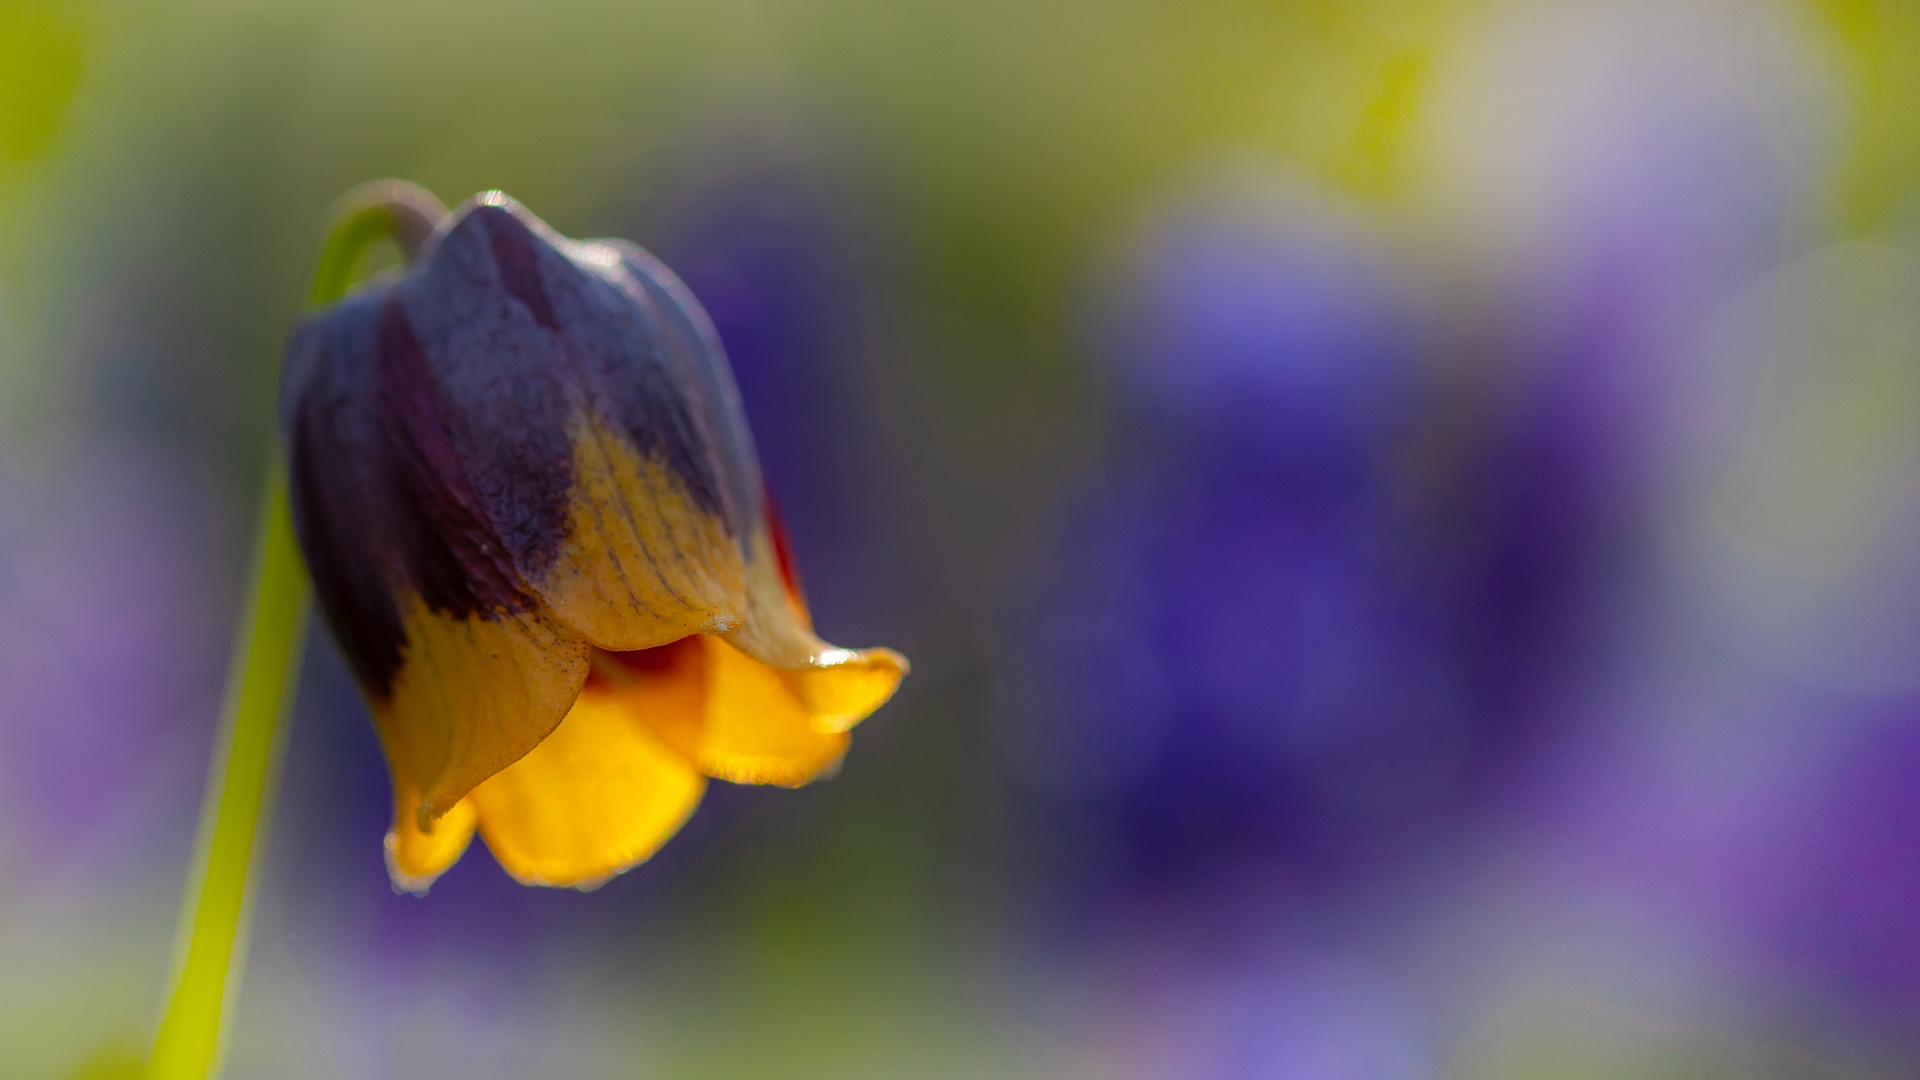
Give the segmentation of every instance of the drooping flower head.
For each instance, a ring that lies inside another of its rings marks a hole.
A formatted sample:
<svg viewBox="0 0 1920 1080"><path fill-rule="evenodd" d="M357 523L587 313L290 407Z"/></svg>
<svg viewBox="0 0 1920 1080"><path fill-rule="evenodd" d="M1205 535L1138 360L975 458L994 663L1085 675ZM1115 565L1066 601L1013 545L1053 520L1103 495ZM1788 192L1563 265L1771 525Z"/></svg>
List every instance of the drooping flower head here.
<svg viewBox="0 0 1920 1080"><path fill-rule="evenodd" d="M396 803L387 861L397 887L421 890L460 856L476 828L509 873L532 884L591 885L649 856L692 813L708 777L798 786L836 765L848 746L847 730L889 698L907 664L889 649L840 650L815 636L721 345L698 302L661 262L628 241L568 241L503 194L486 193L444 218L407 274L361 291L303 323L290 342L282 403L295 522L326 620L368 700L389 761Z"/></svg>

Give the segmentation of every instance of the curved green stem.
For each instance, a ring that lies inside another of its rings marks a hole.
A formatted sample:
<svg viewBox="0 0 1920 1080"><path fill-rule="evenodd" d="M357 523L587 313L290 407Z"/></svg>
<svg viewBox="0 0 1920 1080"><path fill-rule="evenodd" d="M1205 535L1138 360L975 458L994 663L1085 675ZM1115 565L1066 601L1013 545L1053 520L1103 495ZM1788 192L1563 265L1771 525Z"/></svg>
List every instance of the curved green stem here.
<svg viewBox="0 0 1920 1080"><path fill-rule="evenodd" d="M407 181L381 180L365 183L348 192L330 208L308 296L309 306L322 306L342 297L351 285L360 254L376 242L391 238L401 247L408 262L413 260L447 210L429 191Z"/></svg>
<svg viewBox="0 0 1920 1080"><path fill-rule="evenodd" d="M227 1027L245 964L255 866L270 815L293 690L297 685L310 605L310 586L291 523L285 457L276 449L269 461L260 531L256 539L252 576L232 659L196 843L196 849L176 936L172 979L149 1065L150 1080L203 1080L218 1074ZM379 181L356 188L330 210L308 300L315 307L339 299L351 285L361 253L381 239L395 239L411 261L446 210L425 190L401 181Z"/></svg>

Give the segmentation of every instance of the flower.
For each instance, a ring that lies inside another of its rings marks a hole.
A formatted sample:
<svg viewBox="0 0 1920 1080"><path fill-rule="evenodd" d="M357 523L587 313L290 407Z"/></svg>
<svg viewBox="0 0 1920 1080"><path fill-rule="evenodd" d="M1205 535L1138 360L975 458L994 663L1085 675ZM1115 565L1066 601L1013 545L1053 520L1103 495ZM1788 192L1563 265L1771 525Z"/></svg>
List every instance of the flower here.
<svg viewBox="0 0 1920 1080"><path fill-rule="evenodd" d="M1412 838L1454 825L1501 740L1464 676L1461 642L1473 629L1448 543L1423 526L1426 507L1408 496L1408 461L1434 397L1418 280L1339 199L1259 177L1224 196L1183 199L1153 225L1097 310L1106 314L1089 335L1112 388L1112 433L1104 456L1062 492L1025 572L1008 638L1001 741L1035 815L1071 822L1054 849L1036 853L1036 915L1075 942L1138 931L1142 912L1168 913L1195 933L1245 934L1244 917L1268 918L1279 895L1294 903L1391 866Z"/></svg>
<svg viewBox="0 0 1920 1080"><path fill-rule="evenodd" d="M720 343L700 305L666 266L629 241L568 241L503 194L483 193L444 218L408 272L360 291L303 322L291 339L281 401L295 525L325 619L369 702L393 779L395 810L385 849L395 887L420 892L461 855L476 829L509 874L526 883L591 887L645 859L678 830L702 797L706 778L798 786L834 768L848 747L848 730L890 697L908 664L889 649L841 650L816 637Z"/></svg>

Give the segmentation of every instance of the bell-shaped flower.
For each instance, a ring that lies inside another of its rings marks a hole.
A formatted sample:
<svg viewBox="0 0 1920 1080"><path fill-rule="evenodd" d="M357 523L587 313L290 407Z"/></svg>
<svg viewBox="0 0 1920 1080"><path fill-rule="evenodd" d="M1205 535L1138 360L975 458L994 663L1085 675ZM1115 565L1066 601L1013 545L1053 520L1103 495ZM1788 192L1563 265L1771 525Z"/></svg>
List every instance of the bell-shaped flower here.
<svg viewBox="0 0 1920 1080"><path fill-rule="evenodd" d="M629 241L569 241L502 194L486 193L446 216L409 270L320 311L294 332L281 401L295 523L325 619L368 700L392 773L395 809L386 855L395 886L420 892L461 855L476 829L506 870L522 882L590 887L646 858L677 831L700 800L706 779L799 786L835 767L848 747L848 730L891 696L908 665L889 649L838 649L815 636L721 345L701 306L667 267Z"/></svg>

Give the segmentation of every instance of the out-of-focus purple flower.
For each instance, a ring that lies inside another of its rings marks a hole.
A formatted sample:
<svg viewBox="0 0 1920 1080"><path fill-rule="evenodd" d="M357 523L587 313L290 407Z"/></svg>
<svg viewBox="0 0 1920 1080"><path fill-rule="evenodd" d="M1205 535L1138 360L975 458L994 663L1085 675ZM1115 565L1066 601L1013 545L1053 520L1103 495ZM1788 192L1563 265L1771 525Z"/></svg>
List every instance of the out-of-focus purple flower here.
<svg viewBox="0 0 1920 1080"><path fill-rule="evenodd" d="M1920 867L1912 839L1920 833L1920 802L1910 781L1920 764L1920 698L1875 698L1832 692L1768 671L1712 663L1613 705L1610 726L1564 748L1552 780L1553 811L1539 817L1551 826L1529 841L1542 847L1512 865L1562 890L1557 948L1579 940L1597 965L1589 977L1618 976L1610 952L1646 949L1651 938L1666 945L1658 964L1642 961L1626 974L1643 990L1676 980L1707 1007L1746 1015L1746 1023L1799 1044L1873 1047L1909 1056L1920 1052L1911 1020L1920 1008L1920 931L1910 914L1920 902Z"/></svg>
<svg viewBox="0 0 1920 1080"><path fill-rule="evenodd" d="M1817 118L1806 111L1802 72L1762 18L1721 23L1704 10L1542 7L1512 18L1436 97L1458 203L1449 209L1481 230L1460 252L1487 260L1492 299L1481 313L1482 350L1493 359L1475 505L1483 519L1478 683L1505 683L1511 712L1538 711L1573 681L1643 593L1652 516L1714 402L1693 362L1692 341L1724 301L1795 248L1799 207L1816 162Z"/></svg>
<svg viewBox="0 0 1920 1080"><path fill-rule="evenodd" d="M1744 903L1746 928L1756 936L1751 945L1770 959L1778 985L1792 988L1786 1007L1825 1016L1822 1027L1855 1029L1895 1040L1909 1053L1920 1052L1912 1021L1920 1015L1920 899L1920 778L1920 703L1909 696L1849 740L1811 789L1783 800L1778 813L1752 822L1756 834L1724 883L1734 903Z"/></svg>
<svg viewBox="0 0 1920 1080"><path fill-rule="evenodd" d="M1210 894L1238 907L1247 888L1268 896L1319 889L1453 814L1485 752L1485 733L1457 675L1458 611L1439 534L1421 531L1403 461L1429 393L1416 301L1390 262L1322 204L1297 203L1214 207L1175 215L1151 239L1099 336L1113 362L1120 425L1111 455L1066 499L1024 592L1011 651L1031 661L1010 676L1000 730L1019 773L1072 829L1042 859L1075 898L1183 904Z"/></svg>
<svg viewBox="0 0 1920 1080"><path fill-rule="evenodd" d="M1380 455L1395 449L1414 410L1424 403L1411 370L1417 330L1406 297L1377 253L1366 251L1352 227L1324 207L1284 204L1224 212L1186 211L1164 225L1100 336L1129 410L1168 427L1181 446L1285 469L1300 479L1361 485L1379 483Z"/></svg>
<svg viewBox="0 0 1920 1080"><path fill-rule="evenodd" d="M1920 284L1920 258L1885 244L1835 246L1757 282L1721 312L1696 357L1726 415L1675 470L1691 480L1663 523L1673 587L1636 670L1644 682L1635 752L1570 791L1580 824L1568 848L1714 946L1714 962L1745 999L1798 1036L1876 1042L1908 1055L1920 1053L1911 1018L1920 1014L1920 862L1914 854L1920 831L1920 678L1911 659L1920 648L1920 572L1911 556L1920 537L1920 500L1906 474L1920 447L1920 388L1911 367L1920 332L1910 299Z"/></svg>

